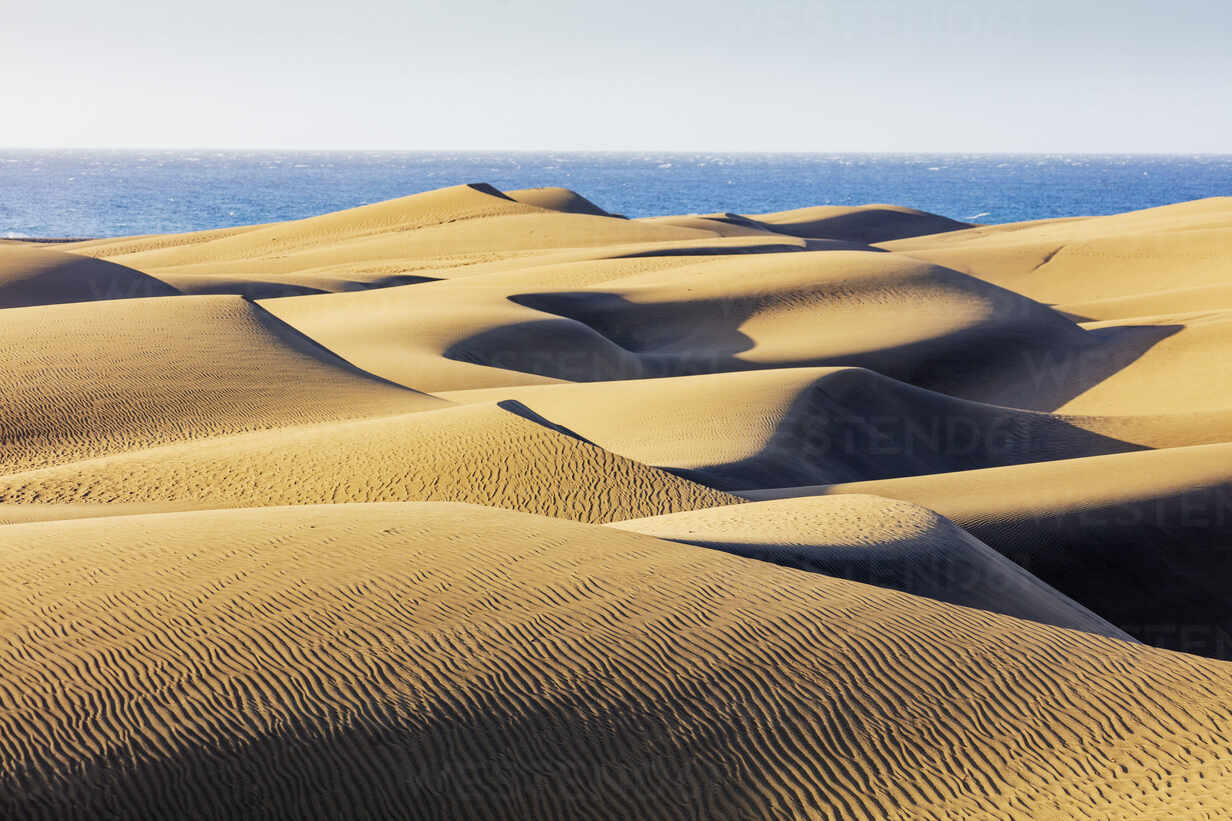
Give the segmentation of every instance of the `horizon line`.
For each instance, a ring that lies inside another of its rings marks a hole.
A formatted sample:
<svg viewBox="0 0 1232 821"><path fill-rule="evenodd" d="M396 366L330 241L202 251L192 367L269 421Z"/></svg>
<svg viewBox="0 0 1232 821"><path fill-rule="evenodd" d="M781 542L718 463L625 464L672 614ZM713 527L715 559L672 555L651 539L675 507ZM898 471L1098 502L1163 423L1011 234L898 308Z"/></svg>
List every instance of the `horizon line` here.
<svg viewBox="0 0 1232 821"><path fill-rule="evenodd" d="M49 152L94 151L239 152L269 153L278 152L436 154L444 153L467 154L643 154L647 153L672 154L787 155L823 156L828 155L889 156L921 155L948 156L1180 156L1232 157L1232 152L1192 151L1101 151L1079 150L988 151L962 150L829 150L813 149L779 150L700 148L630 148L626 149L580 148L352 148L344 147L194 146L127 145L123 146L56 146L0 145L0 151L42 151Z"/></svg>

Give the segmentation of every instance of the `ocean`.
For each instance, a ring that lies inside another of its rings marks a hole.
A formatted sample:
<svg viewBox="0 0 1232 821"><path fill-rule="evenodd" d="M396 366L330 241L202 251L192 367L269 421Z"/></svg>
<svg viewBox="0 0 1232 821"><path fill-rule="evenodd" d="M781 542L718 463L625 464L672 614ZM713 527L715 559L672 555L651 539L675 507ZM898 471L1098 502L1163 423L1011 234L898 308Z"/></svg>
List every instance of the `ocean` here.
<svg viewBox="0 0 1232 821"><path fill-rule="evenodd" d="M726 211L757 213L826 204L894 203L977 222L998 223L1063 216L1108 214L1216 195L1232 195L1232 155L1075 155L604 153L185 151L0 150L0 237L98 237L182 231L292 219L467 182L486 182L503 189L556 185L572 188L608 210L630 216Z"/></svg>

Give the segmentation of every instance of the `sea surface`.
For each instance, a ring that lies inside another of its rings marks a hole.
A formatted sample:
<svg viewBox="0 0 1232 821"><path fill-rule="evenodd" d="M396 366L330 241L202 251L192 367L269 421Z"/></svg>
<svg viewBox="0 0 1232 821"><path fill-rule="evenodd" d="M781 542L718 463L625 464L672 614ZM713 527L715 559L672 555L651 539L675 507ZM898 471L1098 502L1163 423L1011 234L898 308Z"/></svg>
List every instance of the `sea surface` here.
<svg viewBox="0 0 1232 821"><path fill-rule="evenodd" d="M631 216L728 211L750 214L824 204L894 203L977 222L996 223L1063 216L1108 214L1216 195L1232 195L1232 155L1025 155L621 153L531 153L199 151L45 151L0 149L0 237L97 237L182 231L292 219L467 182L486 182L505 190L558 184L573 189L610 211Z"/></svg>

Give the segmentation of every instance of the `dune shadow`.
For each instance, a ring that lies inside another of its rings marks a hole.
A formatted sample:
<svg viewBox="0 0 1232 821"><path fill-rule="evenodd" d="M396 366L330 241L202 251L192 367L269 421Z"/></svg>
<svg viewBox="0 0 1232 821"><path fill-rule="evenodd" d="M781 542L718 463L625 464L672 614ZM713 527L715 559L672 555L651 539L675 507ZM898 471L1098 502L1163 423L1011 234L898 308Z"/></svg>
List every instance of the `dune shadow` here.
<svg viewBox="0 0 1232 821"><path fill-rule="evenodd" d="M1148 448L1080 428L1062 417L961 400L888 379L866 370L846 370L822 376L800 393L792 402L764 446L757 453L740 460L686 469L664 468L680 476L722 490L735 491L885 479L1135 451Z"/></svg>
<svg viewBox="0 0 1232 821"><path fill-rule="evenodd" d="M1046 308L1001 288L990 291L993 310L988 321L910 343L792 358L768 364L740 357L758 344L741 329L763 306L756 297L706 302L673 301L634 303L617 293L594 291L510 295L509 300L558 319L533 320L485 330L450 345L442 354L447 358L578 382L664 377L790 367L845 366L865 368L911 385L966 400L1049 413L1131 364L1161 340L1181 330L1179 325L1133 326L1087 331ZM824 317L818 317L819 339L830 348L841 346L842 336L825 335Z"/></svg>
<svg viewBox="0 0 1232 821"><path fill-rule="evenodd" d="M249 279L233 275L183 275L174 279L184 293L195 295L237 295L249 300L272 299L296 296L318 295L339 292L359 291L439 281L439 278L414 275L391 275L370 281L354 280L345 281L339 290L291 282L255 278Z"/></svg>
<svg viewBox="0 0 1232 821"><path fill-rule="evenodd" d="M581 323L566 318L546 317L542 319L514 323L484 330L448 345L440 354L445 358L460 362L522 373L538 375L571 382L592 382L643 378L649 374L645 359L625 349Z"/></svg>
<svg viewBox="0 0 1232 821"><path fill-rule="evenodd" d="M960 520L960 525L1013 562L1088 607L1138 639L1153 646L1232 661L1232 603L1227 592L1232 588L1232 482L1198 485L1145 498L1058 511L1026 509Z"/></svg>
<svg viewBox="0 0 1232 821"><path fill-rule="evenodd" d="M137 756L119 745L94 757L75 757L72 772L58 776L53 787L27 765L5 776L0 812L6 818L55 820L206 818L253 819L286 818L541 818L567 806L581 811L580 817L642 817L671 811L683 817L705 808L707 817L734 817L756 801L763 785L753 778L732 779L724 751L730 729L718 716L692 723L689 741L673 740L674 718L651 701L638 702L628 693L612 705L612 691L581 691L567 695L526 694L506 704L437 698L423 715L400 713L391 703L369 702L361 713L323 727L319 717L304 718L276 703L263 705L276 716L276 724L251 737L182 737L177 749ZM701 716L706 693L675 697L694 701ZM335 705L302 705L328 715ZM250 681L242 685L259 694L261 688ZM578 711L575 698L590 706Z"/></svg>
<svg viewBox="0 0 1232 821"><path fill-rule="evenodd" d="M139 299L181 295L181 291L160 279L133 268L105 260L58 252L27 251L19 248L0 255L0 309L89 302Z"/></svg>
<svg viewBox="0 0 1232 821"><path fill-rule="evenodd" d="M882 250L861 244L826 240L805 240L803 246L796 244L761 244L679 247L656 249L650 249L613 255L610 259L628 259L658 257L697 256L726 256L762 254L791 253L826 250L854 250L886 253Z"/></svg>
<svg viewBox="0 0 1232 821"><path fill-rule="evenodd" d="M495 403L499 408L529 421L586 444L599 447L592 441L565 426L555 422L539 414L518 400L502 400Z"/></svg>
<svg viewBox="0 0 1232 821"><path fill-rule="evenodd" d="M177 279L184 294L196 296L219 295L240 296L248 300L269 299L287 297L325 294L330 292L322 288L292 283L254 279L229 279L205 276L196 281L189 282L183 277Z"/></svg>
<svg viewBox="0 0 1232 821"><path fill-rule="evenodd" d="M905 212L890 208L864 207L842 214L776 223L767 223L740 215L724 215L734 224L757 226L776 233L810 239L829 239L867 243L877 243L952 232L973 227L974 223L962 222L934 214Z"/></svg>
<svg viewBox="0 0 1232 821"><path fill-rule="evenodd" d="M805 542L780 544L748 542L724 538L657 536L665 540L705 548L795 569L1043 623L1084 630L1123 639L1129 636L1063 595L1058 595L1030 574L945 519L940 518L925 531L907 538L879 539L873 544L829 540L820 527L800 536Z"/></svg>
<svg viewBox="0 0 1232 821"><path fill-rule="evenodd" d="M395 274L364 282L360 281L351 282L342 290L346 291L369 290L442 281L442 278L421 275Z"/></svg>
<svg viewBox="0 0 1232 821"><path fill-rule="evenodd" d="M757 299L727 300L706 305L703 314L694 321L682 322L680 318L699 313L698 305L685 301L674 301L637 304L616 293L585 291L510 295L508 299L517 304L545 313L578 321L625 350L644 356L674 356L686 361L689 355L699 353L714 360L712 368L739 369L730 357L754 348L755 341L739 329L761 306Z"/></svg>
<svg viewBox="0 0 1232 821"><path fill-rule="evenodd" d="M662 303L637 307L619 295L600 292L567 292L556 294L512 295L509 300L544 314L545 318L487 329L450 345L441 353L445 358L577 382L586 382L649 378L757 369L758 365L736 358L736 354L751 349L756 342L738 329L755 309L755 304L726 306L724 321L704 323L693 329L672 320L688 303ZM639 310L637 323L630 323L624 315L631 306Z"/></svg>
<svg viewBox="0 0 1232 821"><path fill-rule="evenodd" d="M1024 346L1018 355L1021 372L1026 378L1016 385L1006 387L998 404L1043 411L1055 410L1090 389L1130 366L1158 343L1184 329L1183 324L1123 326L1083 331L1090 344L1066 348L1050 348L1042 346Z"/></svg>
<svg viewBox="0 0 1232 821"><path fill-rule="evenodd" d="M371 380L418 396L429 397L429 394L380 376L355 365L332 350L283 320L255 301L245 300L254 310L254 317L265 329L289 348L303 352L324 363L365 379Z"/></svg>

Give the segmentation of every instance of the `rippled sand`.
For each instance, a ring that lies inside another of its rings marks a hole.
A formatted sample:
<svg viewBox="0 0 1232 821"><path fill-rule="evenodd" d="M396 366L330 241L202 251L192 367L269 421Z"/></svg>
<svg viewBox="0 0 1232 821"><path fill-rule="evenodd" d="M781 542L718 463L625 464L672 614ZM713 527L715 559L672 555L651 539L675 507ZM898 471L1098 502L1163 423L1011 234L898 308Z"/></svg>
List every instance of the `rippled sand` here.
<svg viewBox="0 0 1232 821"><path fill-rule="evenodd" d="M1232 797L1232 334L1232 199L1206 200L1115 216L979 227L893 205L625 219L564 188L505 192L475 183L293 222L188 234L0 247L0 816L16 818L1049 818L1220 818Z"/></svg>

